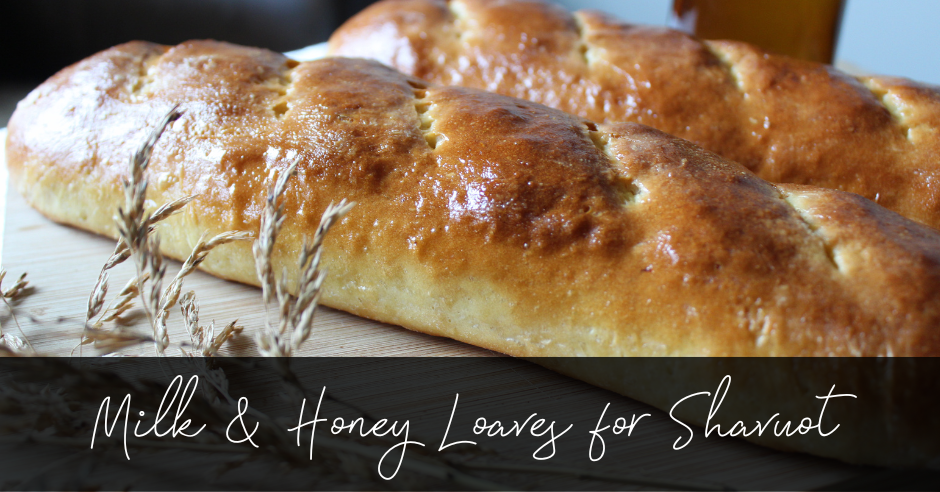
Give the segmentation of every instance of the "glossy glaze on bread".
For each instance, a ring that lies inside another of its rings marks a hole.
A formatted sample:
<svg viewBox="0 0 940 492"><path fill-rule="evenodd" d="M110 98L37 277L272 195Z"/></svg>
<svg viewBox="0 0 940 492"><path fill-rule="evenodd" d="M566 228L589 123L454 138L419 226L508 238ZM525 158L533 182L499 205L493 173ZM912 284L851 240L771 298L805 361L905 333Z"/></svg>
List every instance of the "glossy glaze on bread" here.
<svg viewBox="0 0 940 492"><path fill-rule="evenodd" d="M374 62L337 58L299 64L273 52L213 42L191 42L172 47L136 42L109 49L60 72L23 100L10 122L6 157L15 185L29 203L54 220L113 236L113 212L122 199L119 183L129 156L163 114L177 102L185 112L157 144L149 171L149 198L156 205L192 193L200 196L160 231L167 254L183 258L204 231L255 230L271 173L300 155L301 165L286 194L287 222L277 247L275 271L292 264L304 234L311 236L327 203L345 198L359 203L327 240L324 261L329 273L322 302L356 314L519 356L570 355L940 355L940 234L855 195L816 188L769 184L738 165L641 124L596 124L538 104L470 89L429 85ZM249 245L238 244L208 258L204 269L225 278L256 284Z"/></svg>
<svg viewBox="0 0 940 492"><path fill-rule="evenodd" d="M759 176L773 182L808 184L857 193L901 214L931 226L940 226L940 88L903 79L882 77L852 77L829 66L772 55L748 44L726 41L702 41L673 30L625 24L595 11L569 12L539 0L387 0L371 6L342 26L329 40L334 55L373 58L409 74L436 83L477 88L531 100L599 122L629 121L642 123L695 142L708 150L745 165Z"/></svg>

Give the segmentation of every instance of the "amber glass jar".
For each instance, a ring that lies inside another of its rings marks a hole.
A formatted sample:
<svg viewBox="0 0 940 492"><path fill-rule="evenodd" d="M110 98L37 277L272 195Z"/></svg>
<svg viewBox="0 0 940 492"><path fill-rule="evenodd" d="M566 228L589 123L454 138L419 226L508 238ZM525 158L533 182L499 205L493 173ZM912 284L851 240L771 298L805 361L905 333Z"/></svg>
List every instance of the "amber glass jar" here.
<svg viewBox="0 0 940 492"><path fill-rule="evenodd" d="M731 39L749 42L773 52L824 63L832 63L844 5L844 0L674 0L671 22L672 26L705 39Z"/></svg>

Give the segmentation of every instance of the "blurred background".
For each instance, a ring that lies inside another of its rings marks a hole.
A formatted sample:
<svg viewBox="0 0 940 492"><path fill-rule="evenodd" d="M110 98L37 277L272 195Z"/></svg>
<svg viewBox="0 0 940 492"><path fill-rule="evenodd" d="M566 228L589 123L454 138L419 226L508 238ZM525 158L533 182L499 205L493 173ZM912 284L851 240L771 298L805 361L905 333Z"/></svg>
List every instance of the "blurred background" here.
<svg viewBox="0 0 940 492"><path fill-rule="evenodd" d="M868 73L902 76L940 86L940 0L845 0L841 26L837 39L834 60L836 65ZM635 23L665 25L669 23L673 0L553 0L571 9L582 9L587 8L605 11ZM745 0L754 3L764 2L768 0Z"/></svg>
<svg viewBox="0 0 940 492"><path fill-rule="evenodd" d="M375 0L16 0L3 2L0 17L0 46L6 46L0 52L0 127L4 127L17 102L33 88L60 69L106 48L131 40L145 40L165 44L177 44L188 39L215 39L280 51L288 51L326 40L334 29Z"/></svg>
<svg viewBox="0 0 940 492"><path fill-rule="evenodd" d="M30 90L61 68L103 49L135 38L172 45L188 39L211 38L286 52L323 41L338 26L373 0L32 0L4 2L0 25L0 40L6 48L0 52L0 128L5 125L17 102ZM940 17L940 2L930 0L846 0L835 51L835 64L850 71L899 75L940 85L940 29L935 25ZM588 8L606 11L629 22L659 25L677 25L670 17L674 0L554 0L572 10Z"/></svg>

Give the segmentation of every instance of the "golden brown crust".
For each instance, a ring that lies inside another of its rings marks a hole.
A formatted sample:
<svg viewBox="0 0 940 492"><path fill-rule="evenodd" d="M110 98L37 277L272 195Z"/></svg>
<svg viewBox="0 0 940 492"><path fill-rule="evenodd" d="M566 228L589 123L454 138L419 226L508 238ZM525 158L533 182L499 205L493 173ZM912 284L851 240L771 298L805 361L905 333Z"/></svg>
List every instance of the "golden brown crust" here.
<svg viewBox="0 0 940 492"><path fill-rule="evenodd" d="M940 88L902 79L879 77L852 77L828 66L772 55L748 44L726 41L701 41L676 31L624 24L597 12L569 12L539 0L386 0L370 7L343 25L329 40L332 54L372 58L433 83L473 87L531 100L600 122L632 121L645 124L689 140L744 165L768 181L815 185L857 193L901 214L934 227L940 227L940 166L935 156L940 154Z"/></svg>
<svg viewBox="0 0 940 492"><path fill-rule="evenodd" d="M60 72L23 100L10 122L6 157L14 182L29 203L55 220L113 236L112 212L122 199L119 184L129 155L168 108L179 102L186 114L159 141L149 170L150 198L156 205L196 192L196 201L160 231L169 255L184 257L203 231L255 230L271 173L299 154L302 166L286 192L287 223L278 243L275 271L291 264L304 234L311 235L326 204L346 197L359 203L327 240L324 260L329 272L323 302L364 316L522 356L567 355L940 355L940 233L905 219L853 194L807 187L771 185L737 165L656 130L636 124L599 125L529 102L463 88L430 86L375 63L351 59L328 59L299 64L274 53L215 42L190 42L171 48L135 42L107 50ZM208 272L243 282L257 283L248 245L230 245L203 263Z"/></svg>

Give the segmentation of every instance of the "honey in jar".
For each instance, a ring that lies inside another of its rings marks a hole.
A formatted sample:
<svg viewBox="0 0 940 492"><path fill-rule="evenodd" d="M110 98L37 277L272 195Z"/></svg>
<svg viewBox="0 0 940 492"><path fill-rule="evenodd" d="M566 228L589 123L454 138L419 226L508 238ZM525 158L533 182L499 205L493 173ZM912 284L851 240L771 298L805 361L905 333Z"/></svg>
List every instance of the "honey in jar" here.
<svg viewBox="0 0 940 492"><path fill-rule="evenodd" d="M671 26L704 39L731 39L749 42L770 51L808 60L825 63L832 62L844 5L843 0L674 0L671 21Z"/></svg>

